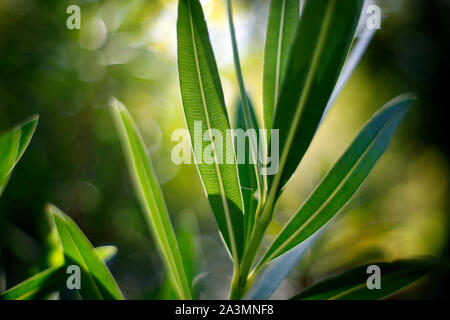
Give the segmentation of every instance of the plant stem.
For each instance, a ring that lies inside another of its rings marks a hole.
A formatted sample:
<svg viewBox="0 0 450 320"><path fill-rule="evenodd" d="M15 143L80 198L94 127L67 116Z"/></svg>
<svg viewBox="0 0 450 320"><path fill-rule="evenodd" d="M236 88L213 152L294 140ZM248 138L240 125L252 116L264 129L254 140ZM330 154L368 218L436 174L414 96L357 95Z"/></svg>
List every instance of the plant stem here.
<svg viewBox="0 0 450 320"><path fill-rule="evenodd" d="M266 203L264 205L260 220L256 224L255 228L252 234L238 271L234 274L230 294L230 298L237 299L241 299L249 288L251 284L249 280L253 281L254 278L262 266L258 264L258 268L249 276L255 258L266 230L270 223L272 218L275 205L277 198L277 191L281 179L281 175L279 172L275 177L275 178L270 188Z"/></svg>
<svg viewBox="0 0 450 320"><path fill-rule="evenodd" d="M233 279L232 279L230 291L229 300L241 300L250 288L252 284L255 277L256 273L250 273L250 275L245 277L245 283L241 283L243 278L240 273L238 269L234 271L238 271L233 274Z"/></svg>
<svg viewBox="0 0 450 320"><path fill-rule="evenodd" d="M261 218L266 218L261 220L256 225L245 253L239 269L234 273L230 291L230 299L242 299L243 297L250 287L257 273L255 272L250 273L252 266L265 232L270 222L271 218L272 205L267 206L267 202L262 213ZM265 212L271 213L269 215Z"/></svg>

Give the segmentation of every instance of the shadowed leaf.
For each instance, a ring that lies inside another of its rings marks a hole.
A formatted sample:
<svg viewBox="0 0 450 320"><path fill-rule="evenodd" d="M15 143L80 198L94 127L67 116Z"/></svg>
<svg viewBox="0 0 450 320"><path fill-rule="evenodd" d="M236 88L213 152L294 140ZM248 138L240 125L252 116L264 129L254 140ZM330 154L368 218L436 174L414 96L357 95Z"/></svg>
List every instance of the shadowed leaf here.
<svg viewBox="0 0 450 320"><path fill-rule="evenodd" d="M313 299L326 300L370 300L383 299L410 285L424 277L436 268L436 261L423 259L424 260L402 260L390 263L383 262L370 264L380 267L380 280L381 288L370 290L367 285L368 278L372 274L367 272L369 265L361 266L345 272L339 275L325 280L309 288L292 298L294 300L309 300Z"/></svg>

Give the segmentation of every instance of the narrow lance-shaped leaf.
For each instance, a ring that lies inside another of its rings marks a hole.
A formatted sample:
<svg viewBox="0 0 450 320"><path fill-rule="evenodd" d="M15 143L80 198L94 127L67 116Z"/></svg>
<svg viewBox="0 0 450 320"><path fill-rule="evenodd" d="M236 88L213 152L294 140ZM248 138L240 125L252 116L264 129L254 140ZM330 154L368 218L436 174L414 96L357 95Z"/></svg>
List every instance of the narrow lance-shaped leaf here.
<svg viewBox="0 0 450 320"><path fill-rule="evenodd" d="M373 116L333 167L297 212L293 216L273 242L265 254L260 264L273 259L293 248L312 235L331 219L346 203L356 191L386 149L394 133L413 100L411 96L405 95L394 99Z"/></svg>
<svg viewBox="0 0 450 320"><path fill-rule="evenodd" d="M426 276L436 268L436 261L425 259L419 260L401 260L390 263L380 262L354 268L339 275L325 280L305 290L291 299L296 300L375 300L385 298L401 290ZM380 271L379 288L368 289L368 281L371 285L375 285L375 280L371 281L369 278L377 269L368 268L375 265Z"/></svg>
<svg viewBox="0 0 450 320"><path fill-rule="evenodd" d="M250 112L251 116L250 117L253 124L251 129L247 127L244 117L242 102L240 100L237 110L236 109L235 134L239 177L244 206L244 228L247 241L254 227L255 219L255 215L258 203L256 196L258 189L258 183L256 177L256 173L251 162L249 139L253 136L254 140L259 141L259 127L252 104L247 96L249 104Z"/></svg>
<svg viewBox="0 0 450 320"><path fill-rule="evenodd" d="M150 231L162 257L175 290L181 299L191 299L191 295L181 256L166 204L155 173L143 141L135 124L131 116L125 107L115 98L112 103L112 109L115 122L122 144L127 161L130 173L137 196L145 213L144 217Z"/></svg>
<svg viewBox="0 0 450 320"><path fill-rule="evenodd" d="M239 261L242 254L244 238L243 219L243 206L239 183L232 138L220 80L204 17L201 6L198 0L180 0L178 10L177 34L178 48L178 64L180 87L186 121L190 134L196 162L210 203L222 236L234 260Z"/></svg>
<svg viewBox="0 0 450 320"><path fill-rule="evenodd" d="M61 245L64 253L65 264L70 265L77 265L81 271L81 288L79 292L83 299L95 299L93 300L105 299L110 300L123 299L123 295L109 270L86 237L73 221L66 215L53 205L48 205L47 211L52 217L56 227Z"/></svg>
<svg viewBox="0 0 450 320"><path fill-rule="evenodd" d="M42 271L17 285L0 294L0 300L23 300L40 299L44 298L48 295L61 289L65 288L67 279L71 275L66 273L67 265L59 265ZM102 260L106 262L116 254L117 248L113 246L102 246L95 248L95 250Z"/></svg>
<svg viewBox="0 0 450 320"><path fill-rule="evenodd" d="M279 94L287 63L290 49L295 33L299 18L300 4L300 0L272 0L270 6L269 16L266 36L264 56L263 79L263 86L264 128L268 130L272 129L272 123L274 111Z"/></svg>
<svg viewBox="0 0 450 320"><path fill-rule="evenodd" d="M271 193L278 192L293 174L309 146L337 80L351 44L362 7L362 0L315 0L306 2L303 8L302 14L292 46L275 112L273 123L273 129L279 129L279 151L280 157L278 173L269 179L269 187L275 189Z"/></svg>
<svg viewBox="0 0 450 320"><path fill-rule="evenodd" d="M36 128L39 116L35 115L23 124L17 126L6 133L0 136L0 195L1 195L9 179L10 174L17 163L20 159L27 147Z"/></svg>

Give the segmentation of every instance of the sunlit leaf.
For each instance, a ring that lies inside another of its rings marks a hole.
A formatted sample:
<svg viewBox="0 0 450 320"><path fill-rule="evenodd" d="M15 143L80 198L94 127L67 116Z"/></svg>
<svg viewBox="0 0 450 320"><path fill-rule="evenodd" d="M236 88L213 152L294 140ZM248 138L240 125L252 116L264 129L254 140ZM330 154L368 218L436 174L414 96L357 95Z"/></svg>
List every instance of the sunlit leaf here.
<svg viewBox="0 0 450 320"><path fill-rule="evenodd" d="M178 46L178 67L181 93L187 125L190 133L196 161L202 181L222 236L235 261L239 261L242 254L244 241L243 216L243 206L239 183L234 150L232 143L229 121L225 105L221 84L202 9L198 0L180 0L178 10L177 34ZM227 159L234 164L228 163Z"/></svg>
<svg viewBox="0 0 450 320"><path fill-rule="evenodd" d="M115 98L112 103L112 112L128 164L130 173L137 196L145 213L144 217L165 264L174 287L180 299L191 299L191 295L181 256L164 198L147 151L139 132L131 116L126 108Z"/></svg>
<svg viewBox="0 0 450 320"><path fill-rule="evenodd" d="M293 216L273 242L264 256L261 263L275 258L293 248L312 235L331 219L348 201L368 175L387 147L393 135L412 102L413 98L407 94L394 99L372 117L334 166L319 184L301 207Z"/></svg>
<svg viewBox="0 0 450 320"><path fill-rule="evenodd" d="M83 299L92 299L96 300L101 299L123 299L122 293L107 267L84 234L70 218L53 205L48 205L47 211L53 218L58 234L61 245L63 249L65 262L66 265L77 265L81 271L81 288L79 292Z"/></svg>

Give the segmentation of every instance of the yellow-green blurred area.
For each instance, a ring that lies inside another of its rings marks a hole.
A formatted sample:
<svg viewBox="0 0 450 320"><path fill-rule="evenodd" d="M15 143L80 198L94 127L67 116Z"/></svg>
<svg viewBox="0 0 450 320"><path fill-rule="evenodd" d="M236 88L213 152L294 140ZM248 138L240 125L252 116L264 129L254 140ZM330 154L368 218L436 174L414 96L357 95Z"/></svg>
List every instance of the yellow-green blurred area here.
<svg viewBox="0 0 450 320"><path fill-rule="evenodd" d="M201 298L225 298L231 277L231 262L224 248L195 165L176 165L171 160L171 150L178 143L170 138L174 130L185 127L177 74L176 39L177 1L120 0L0 0L0 132L35 113L41 115L37 131L0 200L0 290L6 289L47 267L51 258L48 220L44 213L45 202L54 203L73 218L95 246L109 244L118 246L118 255L108 264L126 298L139 299L165 298L164 271L131 186L124 158L108 107L108 99L114 95L129 108L142 133L158 176L175 228L185 215L195 215L199 226L198 238L202 245L201 275L197 279ZM404 92L418 92L419 99L404 121L388 150L355 196L327 228L275 296L285 298L314 282L337 271L368 262L424 255L445 256L450 252L448 244L448 152L445 115L446 73L449 63L448 36L450 3L446 1L379 1L385 19L361 63L322 124L297 172L284 191L268 236L276 234L337 159L370 116L390 99ZM247 89L258 116L262 121L262 69L265 31L268 13L268 1L234 0L233 4L237 35ZM239 93L234 68L224 0L202 1L229 111L232 121ZM406 297L440 297L449 288L441 283L427 283L407 292ZM81 10L81 30L69 30L66 26L67 6L77 4Z"/></svg>

